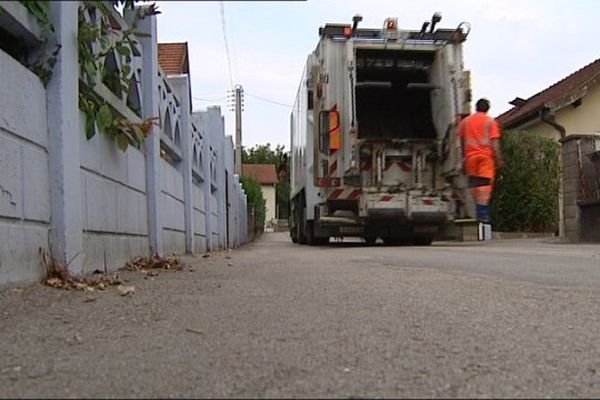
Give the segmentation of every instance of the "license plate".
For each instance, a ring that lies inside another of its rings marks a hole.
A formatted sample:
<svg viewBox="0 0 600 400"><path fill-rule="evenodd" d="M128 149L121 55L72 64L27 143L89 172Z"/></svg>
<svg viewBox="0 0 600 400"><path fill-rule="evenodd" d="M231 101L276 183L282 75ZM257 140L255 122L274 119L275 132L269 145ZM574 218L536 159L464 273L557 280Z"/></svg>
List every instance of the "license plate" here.
<svg viewBox="0 0 600 400"><path fill-rule="evenodd" d="M357 233L362 233L363 231L363 227L359 226L353 226L349 227L340 227L339 230L340 233L352 234Z"/></svg>

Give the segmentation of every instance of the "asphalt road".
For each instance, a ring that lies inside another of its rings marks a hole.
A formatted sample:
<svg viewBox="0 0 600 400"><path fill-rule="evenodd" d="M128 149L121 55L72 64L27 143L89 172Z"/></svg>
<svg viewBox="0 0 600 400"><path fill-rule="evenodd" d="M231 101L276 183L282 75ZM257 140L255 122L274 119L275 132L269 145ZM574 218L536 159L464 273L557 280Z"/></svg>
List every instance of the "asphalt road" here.
<svg viewBox="0 0 600 400"><path fill-rule="evenodd" d="M287 398L432 397L600 397L600 245L564 245L542 240L500 240L481 243L435 243L429 247L368 247L353 243L336 243L320 247L293 245L284 234L268 234L259 242L234 251L212 253L209 257L184 258L194 269L180 272L165 271L152 279L130 271L119 274L137 289L132 296L120 297L115 288L93 293L58 290L38 285L0 291L0 398L29 397L149 397Z"/></svg>

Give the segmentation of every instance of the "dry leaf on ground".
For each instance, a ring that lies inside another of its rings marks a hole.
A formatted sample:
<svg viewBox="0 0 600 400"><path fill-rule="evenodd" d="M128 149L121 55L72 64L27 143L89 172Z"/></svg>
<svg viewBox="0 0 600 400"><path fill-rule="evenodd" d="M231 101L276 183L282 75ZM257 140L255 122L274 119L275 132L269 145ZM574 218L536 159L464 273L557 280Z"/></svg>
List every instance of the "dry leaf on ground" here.
<svg viewBox="0 0 600 400"><path fill-rule="evenodd" d="M178 257L162 257L155 253L152 257L137 257L126 263L123 269L131 271L139 271L146 274L150 274L147 270L156 269L174 270L179 271L184 270L184 265Z"/></svg>
<svg viewBox="0 0 600 400"><path fill-rule="evenodd" d="M117 288L118 291L121 296L132 296L135 292L135 287L133 286L119 285Z"/></svg>

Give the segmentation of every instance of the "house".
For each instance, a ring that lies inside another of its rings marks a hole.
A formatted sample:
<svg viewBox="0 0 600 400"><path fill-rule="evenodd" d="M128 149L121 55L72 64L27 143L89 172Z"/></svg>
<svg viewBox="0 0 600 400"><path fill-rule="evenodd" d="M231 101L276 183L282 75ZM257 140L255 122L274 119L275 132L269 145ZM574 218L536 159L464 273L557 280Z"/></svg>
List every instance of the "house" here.
<svg viewBox="0 0 600 400"><path fill-rule="evenodd" d="M187 42L178 42L176 43L158 43L158 61L160 66L167 75L174 75L189 74L189 62Z"/></svg>
<svg viewBox="0 0 600 400"><path fill-rule="evenodd" d="M559 195L559 231L561 237L565 237L572 241L591 241L600 242L600 65L599 58L549 87L527 99L516 98L510 102L514 107L496 118L503 129L528 130L559 141L561 145L561 187Z"/></svg>
<svg viewBox="0 0 600 400"><path fill-rule="evenodd" d="M573 73L549 87L527 99L517 97L509 103L515 106L496 118L504 130L517 129L532 131L557 140L567 135L576 134L600 133L600 117L598 113L600 109L600 58Z"/></svg>
<svg viewBox="0 0 600 400"><path fill-rule="evenodd" d="M258 182L260 184L265 202L266 209L265 216L265 231L272 231L274 225L277 217L276 212L276 185L278 181L275 165L271 164L242 164L242 175L254 177Z"/></svg>
<svg viewBox="0 0 600 400"><path fill-rule="evenodd" d="M191 83L189 63L189 54L187 42L176 42L174 43L158 43L158 63L167 76L188 75ZM191 88L188 92L190 108L192 104Z"/></svg>

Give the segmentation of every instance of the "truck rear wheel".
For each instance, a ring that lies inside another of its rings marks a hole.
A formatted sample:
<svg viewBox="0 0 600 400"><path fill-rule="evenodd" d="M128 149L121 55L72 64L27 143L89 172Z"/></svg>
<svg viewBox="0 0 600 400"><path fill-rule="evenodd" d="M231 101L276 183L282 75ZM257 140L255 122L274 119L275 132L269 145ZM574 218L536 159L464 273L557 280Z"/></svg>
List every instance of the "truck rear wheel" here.
<svg viewBox="0 0 600 400"><path fill-rule="evenodd" d="M427 246L432 244L433 238L434 237L418 237L413 239L413 244L417 246Z"/></svg>

